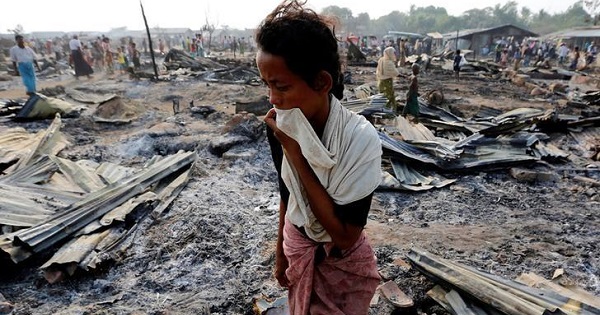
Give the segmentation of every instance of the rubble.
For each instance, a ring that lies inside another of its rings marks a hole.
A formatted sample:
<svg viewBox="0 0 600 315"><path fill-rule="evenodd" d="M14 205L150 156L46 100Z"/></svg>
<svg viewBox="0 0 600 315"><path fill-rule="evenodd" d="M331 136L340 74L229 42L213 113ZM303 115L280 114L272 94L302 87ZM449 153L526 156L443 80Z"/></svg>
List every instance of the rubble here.
<svg viewBox="0 0 600 315"><path fill-rule="evenodd" d="M125 249L119 245L137 229L141 220L151 213L150 217L156 219L173 201L185 185L189 176L189 169L197 156L193 153L179 153L165 158L157 156L148 162L142 171L112 168L121 172L107 172L107 165L83 160L75 162L55 156L67 145L60 132L61 118L57 117L44 135L35 139L26 150L31 153L21 155L15 150L17 162L4 171L7 175L0 178L0 194L3 198L1 225L19 227L14 232L2 235L0 248L16 265L35 255L40 255L69 240L41 267L45 272L45 277L51 284L73 274L78 270L93 270ZM22 143L9 140L3 144L22 149ZM22 192L17 196L8 197L16 191Z"/></svg>
<svg viewBox="0 0 600 315"><path fill-rule="evenodd" d="M207 58L202 58L198 59L191 56L186 52L178 49L171 49L165 56L163 64L167 70L175 70L185 68L189 69L192 71L212 71L225 68L224 66Z"/></svg>
<svg viewBox="0 0 600 315"><path fill-rule="evenodd" d="M5 253L3 265L12 272L1 274L0 289L19 313L104 312L109 308L127 313L246 314L254 312L255 302L260 299L271 303L286 295L272 276L278 205L277 175L273 166L260 115L270 108L263 87L257 87L251 63L240 60L205 70L161 67L162 80L154 82L100 76L91 81L67 82L65 91L55 95L86 107L79 118L63 119L62 129L50 128L51 120L16 123L6 119L0 138L0 186L5 189L2 209L29 209L27 216L10 215L11 225L1 224L4 238L28 230L51 217L56 224L56 212L110 187L121 187L123 202L73 233L60 229L52 230L61 241L15 265ZM378 268L385 282L392 281L415 303L410 310L428 314L450 314L425 294L437 281L398 261L414 246L438 253L449 259L512 279L526 270L549 276L560 267L563 274L546 287L569 279L597 295L597 221L599 169L598 164L598 94L591 79L571 83L564 80L584 72L525 69L510 73L491 62L477 62L455 82L451 72L443 69L444 59L432 58L430 70L421 77L420 124L407 122L385 107L385 100L375 89L374 68L350 66L343 105L369 118L379 130L385 153L382 166L383 183L375 194L366 230L378 258ZM171 156L196 160L173 174L165 168L162 180L122 186L123 181L147 172L158 158ZM454 294L444 286L445 306L466 310L473 302L458 289ZM371 314L391 314L395 308L379 291L372 301ZM36 248L35 240L16 237L21 257L29 254L23 248ZM403 77L394 83L399 104L404 103ZM1 108L14 114L21 100L3 101ZM521 88L510 82L515 72L524 77ZM173 113L173 99L181 100L181 107ZM537 97L530 94L536 87L546 93ZM36 146L42 137L55 144ZM177 56L172 65L192 60ZM510 173L523 174L524 181L513 178ZM16 84L0 86L17 91ZM9 250L17 252L12 241ZM59 281L51 285L42 282Z"/></svg>

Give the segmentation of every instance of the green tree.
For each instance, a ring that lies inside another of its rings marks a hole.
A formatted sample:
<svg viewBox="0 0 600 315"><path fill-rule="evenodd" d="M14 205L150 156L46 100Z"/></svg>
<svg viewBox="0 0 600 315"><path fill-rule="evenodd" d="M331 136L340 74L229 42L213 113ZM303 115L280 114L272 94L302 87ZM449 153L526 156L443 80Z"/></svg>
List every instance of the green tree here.
<svg viewBox="0 0 600 315"><path fill-rule="evenodd" d="M483 9L476 9L476 8L465 11L460 18L462 19L464 24L466 28L481 28L488 27L490 23L493 19L492 13L493 14L491 6Z"/></svg>
<svg viewBox="0 0 600 315"><path fill-rule="evenodd" d="M583 0L582 3L583 8L593 19L593 25L597 25L599 19L600 7L600 0Z"/></svg>
<svg viewBox="0 0 600 315"><path fill-rule="evenodd" d="M523 7L521 8L520 17L525 24L528 25L531 21L532 16L532 12L529 8L525 7Z"/></svg>
<svg viewBox="0 0 600 315"><path fill-rule="evenodd" d="M519 25L523 25L519 19L518 14L518 5L516 1L509 1L503 5L497 4L493 7L492 12L493 22L499 25L508 24Z"/></svg>
<svg viewBox="0 0 600 315"><path fill-rule="evenodd" d="M354 20L355 22L357 32L358 31L365 35L371 31L371 21L370 17L368 13L360 13Z"/></svg>
<svg viewBox="0 0 600 315"><path fill-rule="evenodd" d="M323 9L321 13L336 16L342 25L341 31L363 35L384 35L392 30L419 33L423 34L434 31L446 33L462 29L485 28L510 24L531 30L542 35L560 30L588 24L593 21L599 21L592 18L600 14L595 12L600 10L600 0L581 0L576 2L564 12L551 14L545 10L541 10L535 13L526 7L519 8L517 1L509 1L502 5L498 4L494 6L481 9L474 8L466 11L459 16L452 16L448 14L445 8L432 6L420 7L412 4L408 12L392 11L388 14L372 20L367 13L359 13L355 18L350 9L337 6L330 6Z"/></svg>

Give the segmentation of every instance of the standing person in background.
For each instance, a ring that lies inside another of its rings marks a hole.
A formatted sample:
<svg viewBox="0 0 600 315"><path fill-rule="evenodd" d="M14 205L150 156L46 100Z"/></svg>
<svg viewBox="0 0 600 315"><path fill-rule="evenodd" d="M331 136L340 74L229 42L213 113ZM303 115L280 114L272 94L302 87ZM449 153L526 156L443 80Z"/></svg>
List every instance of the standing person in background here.
<svg viewBox="0 0 600 315"><path fill-rule="evenodd" d="M522 51L521 47L517 47L514 52L514 57L513 55L514 61L513 70L516 71L518 71L522 58Z"/></svg>
<svg viewBox="0 0 600 315"><path fill-rule="evenodd" d="M455 75L456 80L459 81L460 79L459 74L460 76L460 71L462 59L463 58L460 54L461 52L458 48L455 53L454 59L453 62L453 68Z"/></svg>
<svg viewBox="0 0 600 315"><path fill-rule="evenodd" d="M522 51L523 63L524 67L529 67L531 58L531 49L530 49L528 44L526 43L524 43L521 50Z"/></svg>
<svg viewBox="0 0 600 315"><path fill-rule="evenodd" d="M127 61L126 54L124 50L124 47L118 47L117 50L117 61L118 69L121 74L123 74L126 72L127 68Z"/></svg>
<svg viewBox="0 0 600 315"><path fill-rule="evenodd" d="M506 68L508 64L508 58L509 54L507 49L504 49L502 52L500 61L500 65L502 68Z"/></svg>
<svg viewBox="0 0 600 315"><path fill-rule="evenodd" d="M81 42L79 40L77 35L73 35L73 38L69 41L69 46L71 53L72 60L74 64L75 72L75 76L77 79L81 76L86 76L90 79L93 72L92 67L86 61L84 56Z"/></svg>
<svg viewBox="0 0 600 315"><path fill-rule="evenodd" d="M574 48L573 57L571 63L569 67L572 70L577 70L578 62L579 64L580 53L579 46L575 46Z"/></svg>
<svg viewBox="0 0 600 315"><path fill-rule="evenodd" d="M401 67L405 66L406 58L407 51L406 42L404 39L400 39L399 46L399 62L398 66Z"/></svg>
<svg viewBox="0 0 600 315"><path fill-rule="evenodd" d="M246 44L245 39L243 36L239 41L239 46L240 56L243 56L245 52L245 46Z"/></svg>
<svg viewBox="0 0 600 315"><path fill-rule="evenodd" d="M48 39L45 43L45 54L49 56L53 55L52 54L52 40Z"/></svg>
<svg viewBox="0 0 600 315"><path fill-rule="evenodd" d="M406 104L403 110L402 114L405 118L409 115L412 116L412 120L416 123L420 122L419 121L419 113L418 90L418 79L417 77L420 71L420 67L417 63L413 63L412 68L412 74L410 78L409 88L407 92L406 99Z"/></svg>
<svg viewBox="0 0 600 315"><path fill-rule="evenodd" d="M395 66L395 49L392 47L386 47L383 52L383 56L379 58L376 71L376 80L377 78L379 92L384 94L388 101L387 100L386 106L390 108L395 112L397 109L397 105L394 92L393 83L393 79L400 74Z"/></svg>
<svg viewBox="0 0 600 315"><path fill-rule="evenodd" d="M104 55L104 60L106 68L107 73L109 74L113 74L114 72L114 61L112 49L110 44L110 40L107 36L102 39L102 48Z"/></svg>
<svg viewBox="0 0 600 315"><path fill-rule="evenodd" d="M203 39L202 34L198 34L197 37L198 55L198 56L203 57L205 57L204 49L203 44Z"/></svg>
<svg viewBox="0 0 600 315"><path fill-rule="evenodd" d="M269 100L274 106L264 118L274 163L279 174L280 202L279 228L276 255L275 276L280 285L288 288L290 314L335 314L364 315L368 313L370 301L380 281L374 254L363 230L366 223L374 191L381 179L381 143L374 127L364 118L346 109L338 100L343 94L343 78L337 40L332 29L333 22L309 9L304 8L302 2L291 0L282 3L262 21L256 32L258 47L256 60L260 75L269 89Z"/></svg>
<svg viewBox="0 0 600 315"><path fill-rule="evenodd" d="M145 53L146 55L148 51L147 50L148 46L147 43L146 38L143 38L142 43L142 47L144 55Z"/></svg>
<svg viewBox="0 0 600 315"><path fill-rule="evenodd" d="M36 91L36 75L33 67L34 63L39 72L40 69L35 52L29 47L24 45L24 39L22 35L16 35L15 37L16 45L10 49L10 57L14 67L16 75L20 75L26 88L26 94L32 96Z"/></svg>
<svg viewBox="0 0 600 315"><path fill-rule="evenodd" d="M63 54L63 50L62 45L60 39L56 39L53 43L53 49L55 56L55 58L57 61L62 59Z"/></svg>
<svg viewBox="0 0 600 315"><path fill-rule="evenodd" d="M498 63L500 62L502 49L502 40L501 40L496 44L495 49L495 62Z"/></svg>
<svg viewBox="0 0 600 315"><path fill-rule="evenodd" d="M166 54L165 53L165 45L163 39L161 39L163 38L159 39L159 45L158 43L159 49L159 53L162 55Z"/></svg>
<svg viewBox="0 0 600 315"><path fill-rule="evenodd" d="M102 47L102 41L99 37L98 40L93 42L92 45L92 52L94 64L94 68L98 69L96 70L101 70L105 68L105 62L104 53Z"/></svg>
<svg viewBox="0 0 600 315"><path fill-rule="evenodd" d="M82 53L85 61L88 65L93 66L94 59L91 50L87 44L84 44L82 47Z"/></svg>
<svg viewBox="0 0 600 315"><path fill-rule="evenodd" d="M564 42L562 43L561 43L559 48L558 51L558 63L559 65L563 65L567 58L569 52L569 48L566 46Z"/></svg>
<svg viewBox="0 0 600 315"><path fill-rule="evenodd" d="M236 57L236 51L238 47L238 45L237 41L235 37L233 37L231 45L232 45L232 50L234 58Z"/></svg>
<svg viewBox="0 0 600 315"><path fill-rule="evenodd" d="M134 70L139 70L140 66L141 68L140 57L140 53L138 49L136 48L136 44L137 43L133 42L129 45L131 45L131 52L132 52L131 56Z"/></svg>

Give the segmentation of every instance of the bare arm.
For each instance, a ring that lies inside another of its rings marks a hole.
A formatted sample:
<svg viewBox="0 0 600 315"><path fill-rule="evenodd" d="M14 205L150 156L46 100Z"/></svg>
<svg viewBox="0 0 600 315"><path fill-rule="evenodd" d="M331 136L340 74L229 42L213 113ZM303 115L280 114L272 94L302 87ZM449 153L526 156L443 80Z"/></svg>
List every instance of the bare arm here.
<svg viewBox="0 0 600 315"><path fill-rule="evenodd" d="M277 128L274 118L275 113L272 109L265 118L267 125L274 130L274 134L283 146L284 153L288 160L295 168L308 197L308 201L315 216L331 237L333 242L341 249L347 249L353 245L360 235L363 228L342 222L335 214L334 210L336 205L331 197L322 185L314 172L302 154L298 143L293 139Z"/></svg>
<svg viewBox="0 0 600 315"><path fill-rule="evenodd" d="M289 281L286 277L285 272L289 265L284 253L283 246L283 231L285 219L286 212L287 208L283 200L281 200L279 210L279 218L278 235L276 247L276 264L275 268L274 275L277 280L282 287L289 287Z"/></svg>

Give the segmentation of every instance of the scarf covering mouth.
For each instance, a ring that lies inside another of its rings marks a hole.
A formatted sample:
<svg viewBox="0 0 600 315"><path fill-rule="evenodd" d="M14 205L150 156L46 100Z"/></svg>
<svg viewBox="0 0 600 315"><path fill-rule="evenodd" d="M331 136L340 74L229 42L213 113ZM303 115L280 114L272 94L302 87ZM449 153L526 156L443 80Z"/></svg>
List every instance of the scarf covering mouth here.
<svg viewBox="0 0 600 315"><path fill-rule="evenodd" d="M277 118L277 127L283 132L298 142L302 153L322 185L337 205L344 205L365 198L374 191L381 181L381 143L374 127L362 116L356 115L344 107L335 97L331 96L329 116L321 140L318 136L300 109L280 110L276 108ZM281 172L281 176L290 193L286 215L287 219L296 226L304 228L308 237L318 242L330 242L331 238L312 212L306 193L294 168L284 155Z"/></svg>

